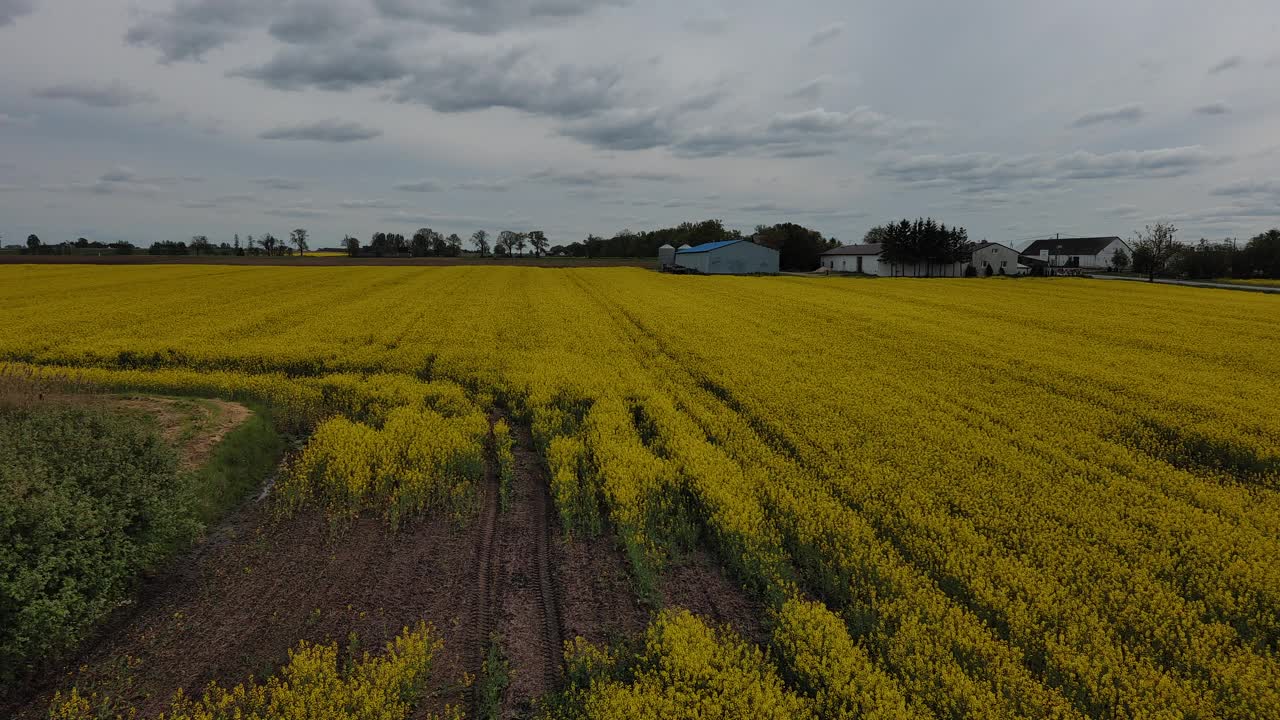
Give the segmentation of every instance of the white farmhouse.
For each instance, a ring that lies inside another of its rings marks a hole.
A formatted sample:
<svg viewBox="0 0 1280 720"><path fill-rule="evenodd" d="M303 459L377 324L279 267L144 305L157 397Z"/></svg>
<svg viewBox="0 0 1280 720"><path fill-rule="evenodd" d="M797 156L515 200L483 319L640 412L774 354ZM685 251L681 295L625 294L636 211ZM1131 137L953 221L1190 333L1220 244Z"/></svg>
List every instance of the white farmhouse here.
<svg viewBox="0 0 1280 720"><path fill-rule="evenodd" d="M775 274L779 272L780 262L779 252L746 240L729 240L702 244L697 246L684 246L675 251L675 264L681 267L687 268L706 274Z"/></svg>
<svg viewBox="0 0 1280 720"><path fill-rule="evenodd" d="M979 275L985 275L987 266L991 268L993 275L1019 275L1019 253L1012 248L1002 244L983 241L974 245L970 263Z"/></svg>
<svg viewBox="0 0 1280 720"><path fill-rule="evenodd" d="M1090 270L1103 270L1111 266L1116 252L1123 250L1127 255L1132 256L1132 250L1121 238L1114 236L1104 237L1074 238L1054 238L1035 241L1022 251L1021 255L1046 264L1050 268L1080 268Z"/></svg>

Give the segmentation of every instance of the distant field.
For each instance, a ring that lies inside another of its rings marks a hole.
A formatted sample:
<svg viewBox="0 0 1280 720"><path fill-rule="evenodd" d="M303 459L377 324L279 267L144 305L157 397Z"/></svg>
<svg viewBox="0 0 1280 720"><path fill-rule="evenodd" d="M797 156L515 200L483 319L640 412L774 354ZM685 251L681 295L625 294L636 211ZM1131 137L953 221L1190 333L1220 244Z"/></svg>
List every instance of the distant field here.
<svg viewBox="0 0 1280 720"><path fill-rule="evenodd" d="M322 267L327 266L451 266L463 265L557 267L650 267L656 265L656 259L644 258L477 258L350 258L338 253L310 254L304 257L221 256L155 256L143 254L123 255L26 255L11 253L0 255L0 265L30 264L35 265L213 265Z"/></svg>
<svg viewBox="0 0 1280 720"><path fill-rule="evenodd" d="M1280 280L1274 279L1242 279L1223 278L1214 281L1229 284L1247 285L1267 287L1280 287Z"/></svg>
<svg viewBox="0 0 1280 720"><path fill-rule="evenodd" d="M434 622L445 645L421 703L496 703L504 717L558 689L555 717L993 718L1280 717L1280 297L1091 279L937 280L670 276L633 268L427 267L356 268L210 267L192 263L169 267L0 266L0 368L49 381L65 378L109 388L250 400L272 409L297 443L262 510L248 512L173 585L76 666L49 673L50 687L106 675L113 657L141 658L132 693L154 713L159 698L275 671L298 640L342 642L358 630L363 648L379 648L417 620ZM20 709L43 718L36 700Z"/></svg>

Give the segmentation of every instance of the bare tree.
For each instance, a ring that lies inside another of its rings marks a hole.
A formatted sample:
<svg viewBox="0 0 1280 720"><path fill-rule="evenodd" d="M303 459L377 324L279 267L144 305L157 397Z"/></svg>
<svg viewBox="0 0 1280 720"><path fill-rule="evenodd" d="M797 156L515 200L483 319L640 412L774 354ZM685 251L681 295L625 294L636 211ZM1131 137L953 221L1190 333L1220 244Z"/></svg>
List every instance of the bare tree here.
<svg viewBox="0 0 1280 720"><path fill-rule="evenodd" d="M477 230L471 237L471 242L481 257L487 256L490 252L490 247L488 239L488 233L483 230Z"/></svg>
<svg viewBox="0 0 1280 720"><path fill-rule="evenodd" d="M202 250L207 253L209 251L210 243L207 237L208 236L198 235L191 238L190 246L195 255L199 256Z"/></svg>
<svg viewBox="0 0 1280 720"><path fill-rule="evenodd" d="M516 233L514 246L518 251L521 257L523 256L523 251L526 246L528 239L528 233Z"/></svg>
<svg viewBox="0 0 1280 720"><path fill-rule="evenodd" d="M1176 241L1177 228L1167 222L1158 222L1154 226L1148 225L1144 232L1136 233L1131 262L1135 270L1148 275L1149 282L1154 282L1156 275L1165 271L1170 261L1182 250L1182 246Z"/></svg>
<svg viewBox="0 0 1280 720"><path fill-rule="evenodd" d="M258 240L265 253L269 256L274 255L279 242L272 234L266 233Z"/></svg>
<svg viewBox="0 0 1280 720"><path fill-rule="evenodd" d="M343 238L343 245L345 248L349 257L357 257L360 250L360 241L354 237L348 235Z"/></svg>
<svg viewBox="0 0 1280 720"><path fill-rule="evenodd" d="M451 257L457 257L461 255L463 243L462 239L456 233L452 233L445 239L446 247L446 254Z"/></svg>
<svg viewBox="0 0 1280 720"><path fill-rule="evenodd" d="M309 234L307 229L299 228L292 231L290 241L299 251L300 256L304 256L306 251L309 249L308 242Z"/></svg>

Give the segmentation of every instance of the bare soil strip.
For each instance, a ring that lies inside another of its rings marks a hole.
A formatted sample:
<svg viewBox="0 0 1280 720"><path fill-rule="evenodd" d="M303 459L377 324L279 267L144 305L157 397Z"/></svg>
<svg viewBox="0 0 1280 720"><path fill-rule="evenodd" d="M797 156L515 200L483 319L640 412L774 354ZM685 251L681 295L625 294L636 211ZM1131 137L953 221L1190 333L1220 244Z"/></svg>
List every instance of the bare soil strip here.
<svg viewBox="0 0 1280 720"><path fill-rule="evenodd" d="M481 491L482 499L475 549L475 558L472 564L474 575L471 612L471 621L468 634L468 651L472 657L469 672L479 680L494 628L494 616L499 597L499 589L494 550L498 540L499 490L498 470L493 457L489 457L486 462L484 486ZM478 683L471 683L470 706L479 709ZM490 418L492 424L496 418Z"/></svg>
<svg viewBox="0 0 1280 720"><path fill-rule="evenodd" d="M533 711L535 700L559 687L563 644L557 587L559 579L551 549L551 516L548 484L541 460L533 449L527 428L515 427L514 432L517 445L513 450L516 465L509 509L501 515L502 533L499 577L504 586L501 595L501 616L498 631L511 671L510 682L502 702L501 717L526 717Z"/></svg>

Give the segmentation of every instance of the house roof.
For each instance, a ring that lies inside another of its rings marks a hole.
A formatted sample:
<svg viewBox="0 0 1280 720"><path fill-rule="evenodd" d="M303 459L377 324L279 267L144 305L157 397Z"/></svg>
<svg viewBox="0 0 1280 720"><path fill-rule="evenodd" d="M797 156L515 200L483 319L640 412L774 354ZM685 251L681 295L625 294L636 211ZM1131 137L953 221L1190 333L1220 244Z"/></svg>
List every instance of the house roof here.
<svg viewBox="0 0 1280 720"><path fill-rule="evenodd" d="M1003 247L1012 251L1014 249L1004 244L995 242L984 241L978 243L973 246L973 251L978 251L990 247Z"/></svg>
<svg viewBox="0 0 1280 720"><path fill-rule="evenodd" d="M1117 236L1107 236L1105 237L1073 238L1061 238L1037 240L1020 252L1024 255L1037 255L1043 250L1047 250L1050 255L1096 255L1104 249L1114 241L1123 241Z"/></svg>
<svg viewBox="0 0 1280 720"><path fill-rule="evenodd" d="M862 244L848 245L835 248L822 253L823 256L837 256L860 255L868 256L875 255L879 255L882 251L882 245L878 243L873 243L869 244Z"/></svg>
<svg viewBox="0 0 1280 720"><path fill-rule="evenodd" d="M1029 266L1042 265L1048 265L1048 262L1036 256L1029 256L1024 254L1020 254L1018 259L1020 264Z"/></svg>
<svg viewBox="0 0 1280 720"><path fill-rule="evenodd" d="M683 247L677 250L677 254L685 254L700 253L712 251L740 242L745 242L745 240L729 240L725 241L712 242L690 247Z"/></svg>

